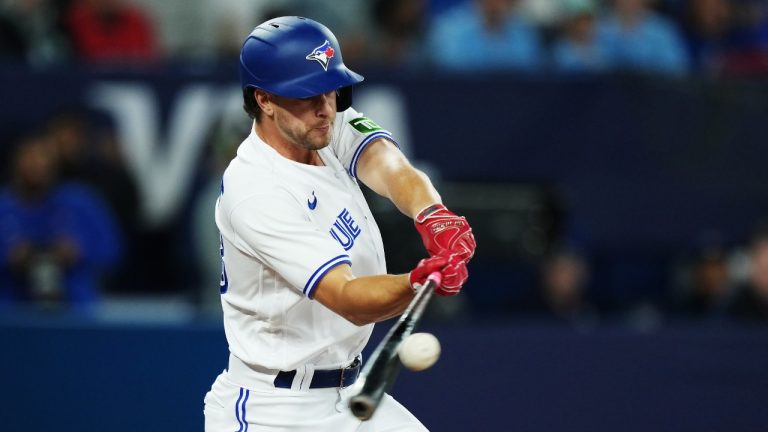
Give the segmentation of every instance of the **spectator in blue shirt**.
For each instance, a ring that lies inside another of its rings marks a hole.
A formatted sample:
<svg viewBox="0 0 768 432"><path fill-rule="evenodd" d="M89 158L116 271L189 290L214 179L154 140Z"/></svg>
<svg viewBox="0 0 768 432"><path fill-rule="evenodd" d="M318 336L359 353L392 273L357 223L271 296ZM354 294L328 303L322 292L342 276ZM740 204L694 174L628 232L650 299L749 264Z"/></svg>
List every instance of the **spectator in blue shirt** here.
<svg viewBox="0 0 768 432"><path fill-rule="evenodd" d="M564 0L561 34L552 47L552 58L554 66L557 70L569 72L596 72L608 70L609 65L609 57L607 47L603 40L597 37L596 27L597 23L596 6L594 0Z"/></svg>
<svg viewBox="0 0 768 432"><path fill-rule="evenodd" d="M679 75L687 74L689 67L689 61L683 39L676 25L671 21L652 11L649 0L613 0L613 11L601 20L598 27L598 36L606 47L612 67L621 70Z"/></svg>
<svg viewBox="0 0 768 432"><path fill-rule="evenodd" d="M692 68L696 72L715 75L721 70L725 54L729 51L729 38L732 31L734 10L729 0L687 0L680 5L679 14L683 28Z"/></svg>
<svg viewBox="0 0 768 432"><path fill-rule="evenodd" d="M69 308L85 311L93 305L98 293L99 277L119 260L121 253L121 244L117 228L105 204L85 186L57 183L55 154L46 136L35 136L22 141L12 157L11 182L0 191L0 302L28 303L49 308Z"/></svg>
<svg viewBox="0 0 768 432"><path fill-rule="evenodd" d="M431 63L440 68L455 71L500 70L533 70L541 64L541 45L537 32L521 17L515 13L516 0L475 0L457 6L435 18L428 31L427 41L427 54Z"/></svg>

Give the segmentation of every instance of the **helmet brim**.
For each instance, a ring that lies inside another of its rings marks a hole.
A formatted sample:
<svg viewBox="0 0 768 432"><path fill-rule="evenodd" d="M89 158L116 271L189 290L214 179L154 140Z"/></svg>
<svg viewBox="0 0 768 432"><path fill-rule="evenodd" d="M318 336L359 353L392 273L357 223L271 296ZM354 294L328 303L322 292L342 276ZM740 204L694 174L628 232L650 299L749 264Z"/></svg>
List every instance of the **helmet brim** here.
<svg viewBox="0 0 768 432"><path fill-rule="evenodd" d="M291 80L278 83L273 85L260 87L263 90L276 95L289 98L307 98L357 84L364 80L363 76L343 66L327 70L321 70L314 74L304 76Z"/></svg>

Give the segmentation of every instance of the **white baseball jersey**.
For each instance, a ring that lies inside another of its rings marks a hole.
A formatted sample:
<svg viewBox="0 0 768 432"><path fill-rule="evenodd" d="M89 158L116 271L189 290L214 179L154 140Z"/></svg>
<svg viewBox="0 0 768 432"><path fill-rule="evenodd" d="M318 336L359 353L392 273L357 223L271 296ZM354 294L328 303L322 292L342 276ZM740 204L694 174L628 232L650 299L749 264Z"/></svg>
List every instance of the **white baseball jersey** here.
<svg viewBox="0 0 768 432"><path fill-rule="evenodd" d="M342 263L349 263L354 275L361 276L386 273L384 251L380 233L357 182L357 163L364 148L378 138L392 139L389 133L351 108L336 117L330 145L318 152L326 166L306 165L284 158L252 132L239 147L237 154L224 173L220 197L216 206L216 222L221 234L222 272L221 289L225 331L231 354L247 364L275 370L291 370L310 363L316 369L333 369L348 365L367 343L373 325L356 326L312 299L317 284L329 270Z"/></svg>

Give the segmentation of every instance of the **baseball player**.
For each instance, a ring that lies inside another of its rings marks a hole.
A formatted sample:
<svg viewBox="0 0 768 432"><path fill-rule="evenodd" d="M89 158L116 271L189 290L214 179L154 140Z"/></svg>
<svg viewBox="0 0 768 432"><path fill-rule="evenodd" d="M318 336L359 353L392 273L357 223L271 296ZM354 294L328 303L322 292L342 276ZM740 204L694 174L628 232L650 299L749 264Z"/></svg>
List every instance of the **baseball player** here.
<svg viewBox="0 0 768 432"><path fill-rule="evenodd" d="M467 279L466 263L474 254L475 242L467 221L446 209L428 178L408 163L389 132L351 108L351 87L364 79L344 65L337 39L324 25L302 17L280 17L259 25L245 40L240 58L244 108L255 122L224 174L214 216L219 230L222 268L220 291L230 355L228 368L219 375L205 398L205 428L207 432L260 431L423 431L425 426L387 394L373 418L363 423L348 411L349 390L360 372L362 351L375 323L401 314L432 271L441 271L444 281L437 294L455 295ZM393 201L402 212L413 218L430 255L406 275L387 275L381 235L359 187L359 181Z"/></svg>

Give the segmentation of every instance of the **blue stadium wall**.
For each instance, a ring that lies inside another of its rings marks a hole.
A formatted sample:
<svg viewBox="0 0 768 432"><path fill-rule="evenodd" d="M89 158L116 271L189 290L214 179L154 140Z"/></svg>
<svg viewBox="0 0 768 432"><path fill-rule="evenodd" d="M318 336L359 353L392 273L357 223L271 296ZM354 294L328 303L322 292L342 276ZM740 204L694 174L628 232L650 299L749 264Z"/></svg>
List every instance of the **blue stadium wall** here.
<svg viewBox="0 0 768 432"><path fill-rule="evenodd" d="M768 329L693 325L669 326L662 330L639 332L624 327L608 326L579 331L542 323L522 322L423 327L439 336L444 352L435 367L420 373L402 371L392 393L433 431L526 431L530 432L579 431L697 431L752 432L764 430L768 420L765 402L768 398ZM226 367L227 349L220 323L177 325L98 325L81 321L39 320L0 325L0 345L2 349L0 426L3 431L203 431L203 398L217 374ZM380 339L389 324L378 326L373 341Z"/></svg>

